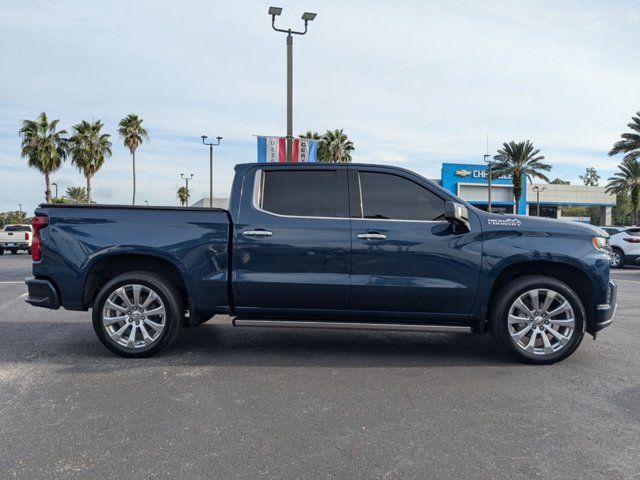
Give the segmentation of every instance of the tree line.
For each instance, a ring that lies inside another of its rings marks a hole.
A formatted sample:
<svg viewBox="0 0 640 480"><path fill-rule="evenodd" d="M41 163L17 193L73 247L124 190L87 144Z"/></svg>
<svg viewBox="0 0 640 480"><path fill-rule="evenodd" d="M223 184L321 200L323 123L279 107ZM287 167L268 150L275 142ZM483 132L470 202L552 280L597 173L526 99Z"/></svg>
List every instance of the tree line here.
<svg viewBox="0 0 640 480"><path fill-rule="evenodd" d="M49 120L44 111L34 120L23 120L19 133L21 139L21 156L26 159L29 166L37 169L45 176L45 198L47 203L52 203L50 175L57 171L65 160L70 159L71 163L82 173L86 180L86 193L76 187L72 187L66 191L76 203L91 203L91 181L112 153L111 135L103 132L104 124L99 120L91 122L84 120L73 126L70 136L66 130L58 128L59 119ZM143 120L135 114L131 113L121 120L118 125L118 133L124 144L129 150L132 157L133 184L132 197L132 204L135 205L136 180L135 169L135 154L139 146L150 139L149 133L142 125Z"/></svg>
<svg viewBox="0 0 640 480"><path fill-rule="evenodd" d="M69 158L86 179L86 197L80 190L68 191L78 201L91 202L91 180L106 161L112 154L110 135L102 131L104 124L99 120L92 122L82 121L72 127L72 134L68 137L66 130L58 129L59 119L49 121L44 111L34 120L24 120L19 133L22 139L21 156L27 159L28 165L41 171L45 177L46 190L45 195L47 203L51 202L50 175L61 167L62 162ZM628 126L632 132L624 132L608 153L609 156L625 154L615 174L607 180L606 192L616 194L620 201L627 199L631 207L632 224L637 225L640 202L640 111L633 116ZM512 178L516 212L522 192L522 178L526 176L531 181L535 178L550 182L546 174L553 167L542 161L546 159L530 140L505 142L494 157L495 163L493 170L493 177L508 176ZM351 162L355 146L342 129L328 130L323 134L309 130L299 137L319 140L318 161L330 163ZM149 133L142 125L143 120L135 114L129 114L119 122L118 133L124 144L129 149L132 159L132 204L135 205L136 183L135 154L140 145L150 139ZM597 183L599 177L595 169L589 168L581 178L586 185ZM188 201L188 192L181 186L176 195L184 206ZM561 183L560 178L551 183Z"/></svg>

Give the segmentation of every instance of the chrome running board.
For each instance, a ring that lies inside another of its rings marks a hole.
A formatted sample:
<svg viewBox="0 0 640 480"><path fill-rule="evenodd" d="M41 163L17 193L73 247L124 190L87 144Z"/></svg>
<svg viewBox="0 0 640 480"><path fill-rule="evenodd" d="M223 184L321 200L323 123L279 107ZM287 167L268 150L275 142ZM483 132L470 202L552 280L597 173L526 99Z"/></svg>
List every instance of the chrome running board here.
<svg viewBox="0 0 640 480"><path fill-rule="evenodd" d="M467 326L449 325L416 324L396 323L372 323L350 322L315 321L293 320L280 320L262 319L242 318L233 318L232 323L234 327L269 327L292 328L336 329L361 330L407 331L425 332L472 333L471 327Z"/></svg>

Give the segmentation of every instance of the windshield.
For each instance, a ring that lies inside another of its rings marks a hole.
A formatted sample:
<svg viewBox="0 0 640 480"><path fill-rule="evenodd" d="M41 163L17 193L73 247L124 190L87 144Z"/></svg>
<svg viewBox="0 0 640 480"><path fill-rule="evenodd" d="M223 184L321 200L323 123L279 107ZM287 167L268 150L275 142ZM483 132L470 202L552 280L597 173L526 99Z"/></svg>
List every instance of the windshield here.
<svg viewBox="0 0 640 480"><path fill-rule="evenodd" d="M27 225L9 225L5 227L4 231L9 232L31 231L31 226Z"/></svg>

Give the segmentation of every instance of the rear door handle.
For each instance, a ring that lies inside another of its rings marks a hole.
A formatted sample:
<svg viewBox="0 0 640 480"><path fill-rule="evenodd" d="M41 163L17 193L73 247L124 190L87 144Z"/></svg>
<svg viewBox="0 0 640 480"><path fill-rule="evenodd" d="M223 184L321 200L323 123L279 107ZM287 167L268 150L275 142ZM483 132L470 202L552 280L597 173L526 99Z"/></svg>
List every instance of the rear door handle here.
<svg viewBox="0 0 640 480"><path fill-rule="evenodd" d="M269 237L273 235L274 234L270 231L262 230L249 230L242 232L243 235L249 237Z"/></svg>
<svg viewBox="0 0 640 480"><path fill-rule="evenodd" d="M364 233L360 234L357 234L357 238L360 239L365 239L382 240L387 238L388 237L384 234L378 233Z"/></svg>

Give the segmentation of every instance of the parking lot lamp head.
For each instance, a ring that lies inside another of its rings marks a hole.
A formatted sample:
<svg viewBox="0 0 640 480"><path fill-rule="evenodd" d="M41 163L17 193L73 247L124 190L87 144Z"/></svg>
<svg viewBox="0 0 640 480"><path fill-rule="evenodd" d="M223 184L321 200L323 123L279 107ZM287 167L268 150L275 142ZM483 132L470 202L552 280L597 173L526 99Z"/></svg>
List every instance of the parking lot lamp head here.
<svg viewBox="0 0 640 480"><path fill-rule="evenodd" d="M301 18L305 21L305 23L309 21L313 21L317 15L316 13L310 12L304 12Z"/></svg>
<svg viewBox="0 0 640 480"><path fill-rule="evenodd" d="M275 16L277 16L281 15L282 11L282 8L278 7L275 7L271 6L270 8L269 6L268 14L275 18Z"/></svg>

